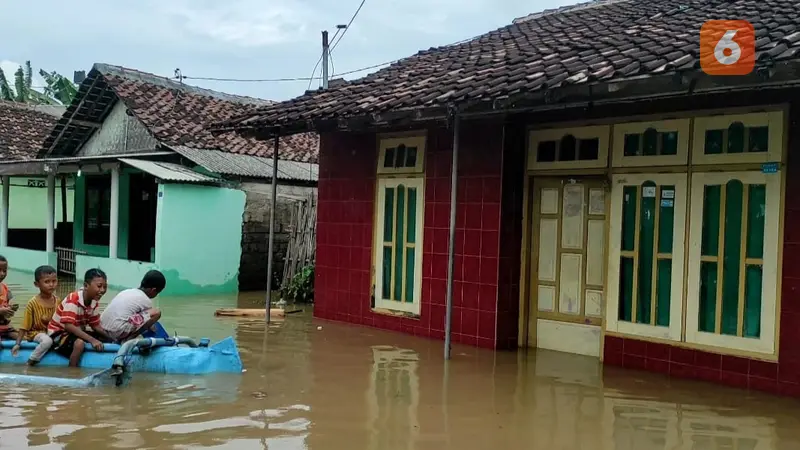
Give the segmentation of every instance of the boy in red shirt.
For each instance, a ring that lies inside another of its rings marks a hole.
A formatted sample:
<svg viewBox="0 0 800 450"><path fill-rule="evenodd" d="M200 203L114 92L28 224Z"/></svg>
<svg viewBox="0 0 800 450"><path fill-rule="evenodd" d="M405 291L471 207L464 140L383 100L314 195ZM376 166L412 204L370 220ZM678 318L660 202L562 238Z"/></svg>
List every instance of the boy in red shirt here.
<svg viewBox="0 0 800 450"><path fill-rule="evenodd" d="M48 326L48 332L54 343L53 351L69 359L69 367L78 367L87 342L97 351L103 351L103 341L110 341L108 334L103 330L100 324L100 315L98 311L99 301L107 290L107 276L101 269L89 269L85 275L83 288L68 295L58 306ZM92 330L87 330L87 326Z"/></svg>

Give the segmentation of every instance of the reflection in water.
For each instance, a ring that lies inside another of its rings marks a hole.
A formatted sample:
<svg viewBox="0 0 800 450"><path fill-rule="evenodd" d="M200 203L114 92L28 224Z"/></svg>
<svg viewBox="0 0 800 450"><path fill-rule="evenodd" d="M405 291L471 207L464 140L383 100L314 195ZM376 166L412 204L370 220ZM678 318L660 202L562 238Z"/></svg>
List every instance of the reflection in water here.
<svg viewBox="0 0 800 450"><path fill-rule="evenodd" d="M800 448L800 408L796 401L642 373L601 367L595 359L553 352L499 353L457 346L449 364L442 363L441 343L372 329L311 320L309 312L272 323L267 331L259 320L214 319L216 307L263 303L262 294L240 296L163 298L158 301L166 313L167 329L196 336L220 337L235 335L241 348L246 373L203 377L136 374L130 388L80 390L0 384L0 448L74 449L85 448L142 449L260 449L281 450L318 449L420 450L435 449L748 450ZM28 372L58 376L64 371L36 367ZM27 369L3 366L2 371Z"/></svg>

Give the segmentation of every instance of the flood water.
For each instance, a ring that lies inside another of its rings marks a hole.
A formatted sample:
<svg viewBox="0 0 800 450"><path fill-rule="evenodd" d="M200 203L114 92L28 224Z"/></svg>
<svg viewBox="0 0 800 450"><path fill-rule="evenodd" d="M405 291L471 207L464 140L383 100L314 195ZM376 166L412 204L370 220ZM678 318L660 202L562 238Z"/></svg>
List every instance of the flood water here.
<svg viewBox="0 0 800 450"><path fill-rule="evenodd" d="M135 374L130 387L76 390L18 385L0 385L0 449L269 449L273 450L326 449L408 450L413 449L490 449L755 450L800 448L800 401L688 381L670 380L663 376L602 367L594 359L551 352L501 353L456 346L450 364L442 361L442 343L366 328L313 320L309 311L272 323L267 334L262 320L214 319L215 308L236 306L249 307L264 301L261 293L227 297L159 298L168 331L216 340L231 335L237 338L246 373L198 377ZM7 280L21 303L34 294L27 275L11 274ZM36 367L28 372L59 377L65 370ZM25 369L2 367L2 371Z"/></svg>

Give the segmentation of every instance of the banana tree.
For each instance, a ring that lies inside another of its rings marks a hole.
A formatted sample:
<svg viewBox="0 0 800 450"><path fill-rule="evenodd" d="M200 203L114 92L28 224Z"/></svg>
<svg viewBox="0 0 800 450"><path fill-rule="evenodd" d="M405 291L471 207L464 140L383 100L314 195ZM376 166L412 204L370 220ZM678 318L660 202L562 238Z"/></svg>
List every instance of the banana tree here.
<svg viewBox="0 0 800 450"><path fill-rule="evenodd" d="M54 71L49 73L44 70L40 70L39 74L43 77L47 85L44 89L44 95L49 98L57 100L61 105L69 105L77 94L77 88L75 84L67 78Z"/></svg>
<svg viewBox="0 0 800 450"><path fill-rule="evenodd" d="M9 101L14 101L14 93L9 85L4 73L2 69L0 69L0 100Z"/></svg>
<svg viewBox="0 0 800 450"><path fill-rule="evenodd" d="M10 101L22 103L56 105L68 105L77 93L77 88L70 80L54 71L49 73L41 69L39 73L46 82L42 92L35 90L32 85L33 72L30 61L26 61L25 65L18 68L14 75L14 88L12 89L2 70L0 70L0 100Z"/></svg>

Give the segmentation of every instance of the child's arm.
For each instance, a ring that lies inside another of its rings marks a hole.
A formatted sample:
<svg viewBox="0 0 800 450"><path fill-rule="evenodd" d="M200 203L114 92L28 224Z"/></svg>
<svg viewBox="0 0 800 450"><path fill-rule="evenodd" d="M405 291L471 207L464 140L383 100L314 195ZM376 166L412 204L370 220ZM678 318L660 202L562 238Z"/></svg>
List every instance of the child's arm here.
<svg viewBox="0 0 800 450"><path fill-rule="evenodd" d="M102 328L99 314L96 313L92 315L89 321L89 325L95 333L103 338L104 340L113 341L113 340L103 328Z"/></svg>
<svg viewBox="0 0 800 450"><path fill-rule="evenodd" d="M109 341L113 341L113 340L109 334L98 324L99 325L92 325L91 327L94 332L99 335L105 339Z"/></svg>
<svg viewBox="0 0 800 450"><path fill-rule="evenodd" d="M23 317L23 321L22 325L18 331L19 331L15 347L16 349L20 346L24 336L27 332L33 328L34 312L33 306L32 302L36 300L32 300L26 307Z"/></svg>
<svg viewBox="0 0 800 450"><path fill-rule="evenodd" d="M67 332L76 336L96 348L98 345L102 345L98 340L91 336L79 327L71 323L66 323L68 324L64 324L64 328Z"/></svg>
<svg viewBox="0 0 800 450"><path fill-rule="evenodd" d="M9 318L13 317L18 308L18 305L11 303L14 299L13 293L9 290L7 292L7 301L5 307L0 307L0 316L5 318Z"/></svg>

